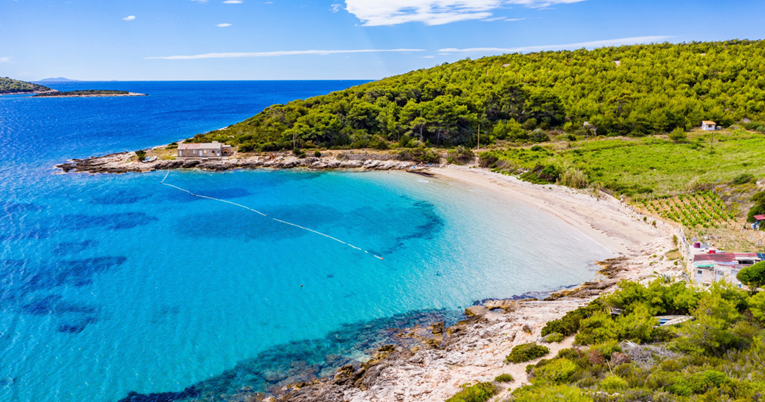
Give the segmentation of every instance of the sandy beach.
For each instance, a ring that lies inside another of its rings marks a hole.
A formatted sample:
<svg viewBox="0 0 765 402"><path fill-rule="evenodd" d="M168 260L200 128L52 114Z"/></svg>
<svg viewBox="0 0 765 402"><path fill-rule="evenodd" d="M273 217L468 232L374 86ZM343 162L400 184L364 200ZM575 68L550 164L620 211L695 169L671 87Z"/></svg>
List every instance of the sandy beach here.
<svg viewBox="0 0 765 402"><path fill-rule="evenodd" d="M421 338L425 347L408 350L399 348L380 362L352 373L339 371L335 378L296 389L285 388L283 401L353 401L440 402L454 395L462 385L492 380L500 374L510 373L515 380L500 386L501 392L491 401L503 401L512 390L527 382L525 366L536 361L510 365L504 360L515 345L541 341L541 330L547 322L561 317L567 312L585 305L602 293L613 290L620 279L644 281L659 275L679 276L683 266L667 258L666 253L675 248L672 236L678 234L679 228L663 222L644 221L642 216L618 200L604 193L594 195L588 190L577 190L555 185L536 185L481 169L449 165L428 169L437 179L451 181L458 186L476 186L499 196L521 201L545 213L552 214L612 252L618 259L619 268L608 278L603 277L583 285L586 291L553 300L523 301L510 308L490 310L483 306L470 307L473 318L447 329L443 334L431 334L430 328L413 328L408 336ZM553 356L560 350L572 346L573 336L560 343L547 344Z"/></svg>

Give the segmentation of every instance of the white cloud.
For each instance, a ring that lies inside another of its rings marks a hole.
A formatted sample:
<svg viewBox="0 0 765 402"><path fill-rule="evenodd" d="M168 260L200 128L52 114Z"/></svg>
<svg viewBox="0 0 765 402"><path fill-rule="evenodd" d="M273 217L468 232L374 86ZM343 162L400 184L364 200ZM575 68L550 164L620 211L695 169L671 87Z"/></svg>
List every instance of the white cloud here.
<svg viewBox="0 0 765 402"><path fill-rule="evenodd" d="M189 1L196 2L205 3L209 1L207 0L191 0Z"/></svg>
<svg viewBox="0 0 765 402"><path fill-rule="evenodd" d="M220 23L222 24L218 24L215 26L223 28L232 26L232 24L228 23Z"/></svg>
<svg viewBox="0 0 765 402"><path fill-rule="evenodd" d="M358 50L312 50L290 51L257 52L243 53L212 53L196 55L183 55L173 56L151 57L146 57L146 59L186 60L193 59L228 58L257 57L270 57L300 55L324 55L341 54L364 53L391 52L421 52L425 49L360 49Z"/></svg>
<svg viewBox="0 0 765 402"><path fill-rule="evenodd" d="M569 49L592 48L610 46L632 45L642 43L650 43L661 42L671 37L667 36L646 36L644 37L637 37L607 40L596 41L557 45L530 46L511 48L498 48L494 47L480 48L470 48L462 49L450 48L440 49L439 52L446 53L454 53L458 52L467 53L516 53L540 51L548 51Z"/></svg>
<svg viewBox="0 0 765 402"><path fill-rule="evenodd" d="M334 14L335 13L342 9L342 5L340 4L332 4L331 6L331 10Z"/></svg>
<svg viewBox="0 0 765 402"><path fill-rule="evenodd" d="M227 0L222 2L224 3L222 4L240 4L244 2L240 0Z"/></svg>
<svg viewBox="0 0 765 402"><path fill-rule="evenodd" d="M497 17L487 18L480 21L482 21L486 22L501 21L512 22L525 20L525 18L521 18L511 19L504 16L499 16L501 17Z"/></svg>
<svg viewBox="0 0 765 402"><path fill-rule="evenodd" d="M484 20L493 16L492 10L510 5L520 5L531 8L542 8L557 4L566 4L582 2L586 0L346 0L346 10L362 21L364 26L396 25L411 22L421 22L427 25L440 25L458 21L471 20Z"/></svg>
<svg viewBox="0 0 765 402"><path fill-rule="evenodd" d="M136 17L132 15L128 16L124 18L122 19L126 21L131 21L136 19Z"/></svg>
<svg viewBox="0 0 765 402"><path fill-rule="evenodd" d="M9 57L1 57L0 59L0 63L5 63L10 62L11 58Z"/></svg>
<svg viewBox="0 0 765 402"><path fill-rule="evenodd" d="M422 56L421 58L426 59L431 59L435 57L436 56L430 55L426 56Z"/></svg>

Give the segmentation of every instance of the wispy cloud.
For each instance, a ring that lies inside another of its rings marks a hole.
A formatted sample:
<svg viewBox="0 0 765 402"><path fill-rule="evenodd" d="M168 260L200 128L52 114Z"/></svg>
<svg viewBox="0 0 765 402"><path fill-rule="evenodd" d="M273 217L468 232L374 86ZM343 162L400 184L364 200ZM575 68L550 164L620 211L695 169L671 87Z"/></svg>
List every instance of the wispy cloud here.
<svg viewBox="0 0 765 402"><path fill-rule="evenodd" d="M525 18L516 18L514 19L508 18L504 16L499 16L501 17L497 17L487 18L482 20L480 20L485 22L502 21L508 22L521 21L527 19Z"/></svg>
<svg viewBox="0 0 765 402"><path fill-rule="evenodd" d="M412 22L421 22L427 25L440 25L458 21L473 20L485 20L493 17L492 10L511 5L520 5L531 8L542 8L557 4L568 4L581 2L586 0L346 0L346 10L362 21L364 26L373 26L394 25Z"/></svg>
<svg viewBox="0 0 765 402"><path fill-rule="evenodd" d="M132 15L128 16L124 18L122 19L126 21L131 21L136 19L136 17Z"/></svg>
<svg viewBox="0 0 765 402"><path fill-rule="evenodd" d="M257 57L274 57L283 56L306 55L326 55L341 54L364 53L393 52L421 52L425 49L359 49L357 50L310 50L288 51L257 52L241 53L212 53L196 55L180 55L174 56L146 57L146 59L184 60L197 59L230 58Z"/></svg>
<svg viewBox="0 0 765 402"><path fill-rule="evenodd" d="M558 50L604 47L605 46L613 46L630 45L644 43L650 43L661 42L671 37L669 36L645 36L643 37L637 37L617 39L586 42L568 44L556 45L528 46L523 47L507 48L490 47L482 48L467 48L463 49L451 48L440 49L439 52L446 53L518 53L539 51L550 50Z"/></svg>
<svg viewBox="0 0 765 402"><path fill-rule="evenodd" d="M222 2L224 3L222 4L240 4L244 2L240 0L227 0Z"/></svg>
<svg viewBox="0 0 765 402"><path fill-rule="evenodd" d="M228 23L220 23L222 24L218 24L215 26L223 28L232 26L232 24Z"/></svg>
<svg viewBox="0 0 765 402"><path fill-rule="evenodd" d="M11 58L9 57L0 57L0 63L5 63L10 62Z"/></svg>
<svg viewBox="0 0 765 402"><path fill-rule="evenodd" d="M335 13L342 9L342 4L332 4L331 6L331 10L334 14Z"/></svg>

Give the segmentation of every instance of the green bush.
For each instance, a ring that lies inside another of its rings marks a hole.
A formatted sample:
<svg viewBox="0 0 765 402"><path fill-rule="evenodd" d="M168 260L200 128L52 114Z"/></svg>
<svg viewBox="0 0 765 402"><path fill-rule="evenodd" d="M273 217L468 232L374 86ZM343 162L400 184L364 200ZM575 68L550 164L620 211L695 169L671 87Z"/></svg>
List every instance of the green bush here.
<svg viewBox="0 0 765 402"><path fill-rule="evenodd" d="M740 185L748 183L753 181L755 178L752 174L745 174L747 173L736 176L731 182L731 184L736 185Z"/></svg>
<svg viewBox="0 0 765 402"><path fill-rule="evenodd" d="M506 356L506 360L511 363L520 363L536 359L536 358L541 357L549 353L549 348L535 343L528 343L515 346L512 350L510 354Z"/></svg>
<svg viewBox="0 0 765 402"><path fill-rule="evenodd" d="M541 331L541 335L544 336L556 332L566 336L574 335L579 329L581 320L590 317L598 311L602 311L604 307L600 299L597 299L586 306L585 306L569 312L560 319L549 321Z"/></svg>
<svg viewBox="0 0 765 402"><path fill-rule="evenodd" d="M577 370L577 365L565 358L557 358L540 367L536 367L532 372L532 382L536 384L543 382L548 383L554 383L559 384L567 382L574 374Z"/></svg>
<svg viewBox="0 0 765 402"><path fill-rule="evenodd" d="M617 326L608 313L600 312L587 319L582 320L580 326L579 331L575 338L575 343L582 345L590 345L602 343L612 340L616 340L619 338Z"/></svg>
<svg viewBox="0 0 765 402"><path fill-rule="evenodd" d="M750 122L745 124L745 128L748 130L757 130L758 128L763 126L763 124L759 122Z"/></svg>
<svg viewBox="0 0 765 402"><path fill-rule="evenodd" d="M447 402L482 402L486 401L492 397L497 393L497 388L492 383L485 382L479 383L469 386L465 385L462 390L450 398L445 401Z"/></svg>
<svg viewBox="0 0 765 402"><path fill-rule="evenodd" d="M553 332L555 333L551 333L544 337L545 342L552 343L558 343L564 340L565 338L563 334L557 333Z"/></svg>
<svg viewBox="0 0 765 402"><path fill-rule="evenodd" d="M703 394L714 388L730 384L731 380L723 373L715 370L707 370L707 371L696 373L681 379L676 383L668 387L669 391L675 394L683 396L689 396L695 394Z"/></svg>
<svg viewBox="0 0 765 402"><path fill-rule="evenodd" d="M499 383L508 382L513 382L514 380L513 376L510 374L504 373L506 374L501 374L494 379L495 382L501 382Z"/></svg>
<svg viewBox="0 0 765 402"><path fill-rule="evenodd" d="M596 350L601 353L601 355L609 359L611 355L615 352L623 352L617 341L608 341L601 344L591 346L591 349Z"/></svg>
<svg viewBox="0 0 765 402"><path fill-rule="evenodd" d="M627 381L615 374L610 374L604 379L600 383L601 388L612 392L616 391L620 391L628 387Z"/></svg>
<svg viewBox="0 0 765 402"><path fill-rule="evenodd" d="M581 170L571 167L566 167L560 177L559 181L562 185L573 188L579 189L584 188L588 186L589 182L587 175Z"/></svg>
<svg viewBox="0 0 765 402"><path fill-rule="evenodd" d="M146 159L146 152L143 150L137 150L139 151L135 151L136 156L137 156L139 161L142 161Z"/></svg>
<svg viewBox="0 0 765 402"><path fill-rule="evenodd" d="M669 139L676 143L683 142L687 140L687 136L685 131L682 127L677 127L668 135Z"/></svg>
<svg viewBox="0 0 765 402"><path fill-rule="evenodd" d="M314 153L314 156L318 158L322 156L322 153L318 150L317 149Z"/></svg>
<svg viewBox="0 0 765 402"><path fill-rule="evenodd" d="M750 298L749 303L749 307L753 317L760 321L761 323L765 323L765 292L760 292Z"/></svg>
<svg viewBox="0 0 765 402"><path fill-rule="evenodd" d="M592 402L593 399L583 394L579 388L559 385L557 386L527 386L514 390L509 401L518 402Z"/></svg>
<svg viewBox="0 0 765 402"><path fill-rule="evenodd" d="M765 261L762 261L740 270L736 277L742 283L748 286L753 293L759 288L765 286Z"/></svg>

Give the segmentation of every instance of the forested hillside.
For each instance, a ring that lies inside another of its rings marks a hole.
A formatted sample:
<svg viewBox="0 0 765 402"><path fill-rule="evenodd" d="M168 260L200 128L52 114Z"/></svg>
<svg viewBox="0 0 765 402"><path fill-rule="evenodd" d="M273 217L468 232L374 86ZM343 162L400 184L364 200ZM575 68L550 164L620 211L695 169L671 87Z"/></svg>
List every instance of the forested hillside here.
<svg viewBox="0 0 765 402"><path fill-rule="evenodd" d="M0 77L0 94L19 93L28 93L39 92L52 91L52 89L47 87L22 81L12 79L5 77L6 78Z"/></svg>
<svg viewBox="0 0 765 402"><path fill-rule="evenodd" d="M486 140L535 141L531 134L535 128L576 131L587 121L596 126L598 135L641 136L697 126L704 120L713 120L725 127L745 118L762 120L765 116L765 41L731 41L681 44L638 45L585 50L514 54L461 61L388 78L326 95L270 107L250 119L222 130L196 136L192 141L200 142L217 140L240 146L240 151L290 149L295 141L296 147L387 147L387 142L397 141L403 146L416 146L423 143L435 146L472 145L476 142L479 126Z"/></svg>

